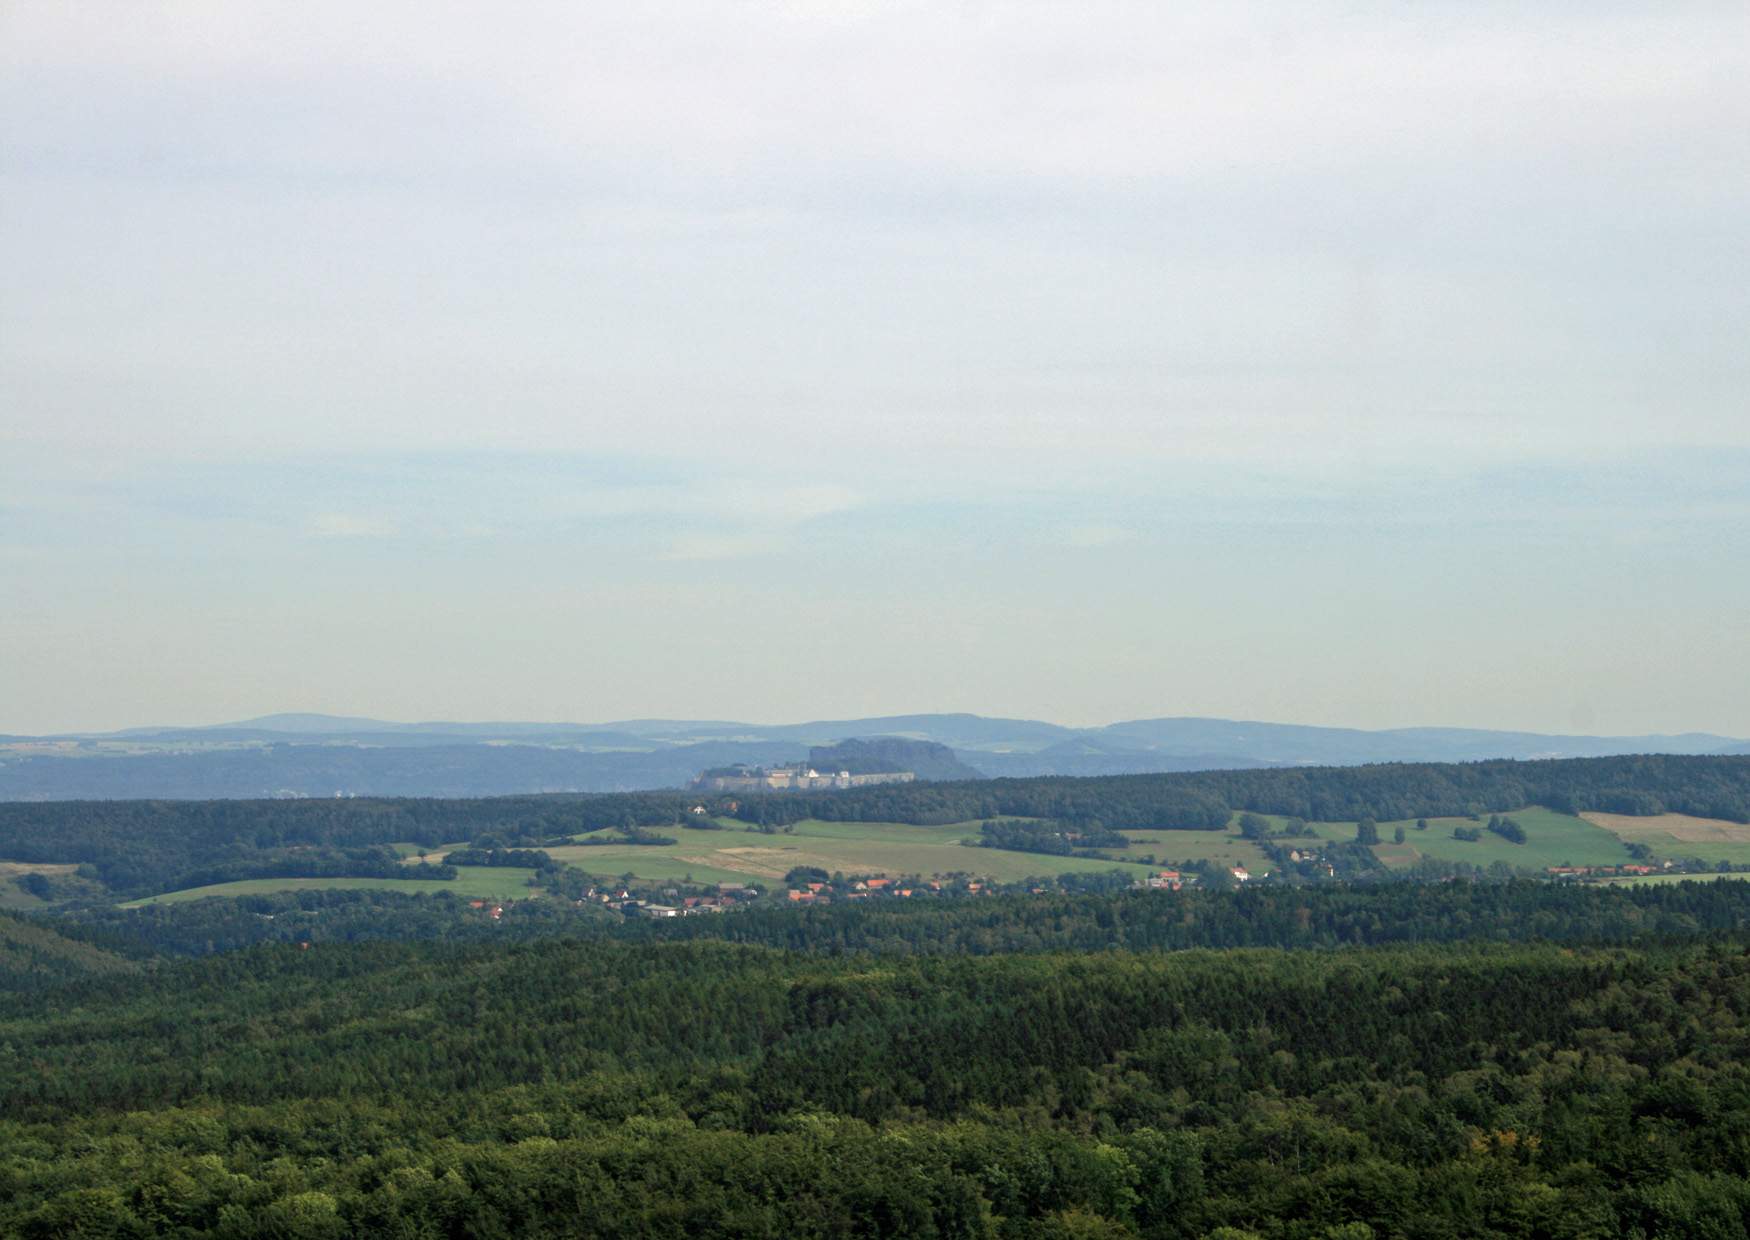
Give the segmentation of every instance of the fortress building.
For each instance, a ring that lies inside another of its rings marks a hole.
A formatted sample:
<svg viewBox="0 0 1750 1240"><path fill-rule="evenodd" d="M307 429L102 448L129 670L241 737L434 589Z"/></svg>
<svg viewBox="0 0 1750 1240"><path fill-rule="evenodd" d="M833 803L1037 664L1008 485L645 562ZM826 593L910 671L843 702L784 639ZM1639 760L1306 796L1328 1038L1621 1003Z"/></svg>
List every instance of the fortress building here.
<svg viewBox="0 0 1750 1240"><path fill-rule="evenodd" d="M870 785L911 782L916 779L915 773L907 771L853 774L848 771L823 772L801 763L787 766L757 767L740 766L707 770L693 780L691 787L699 791L744 793L767 791L845 789Z"/></svg>

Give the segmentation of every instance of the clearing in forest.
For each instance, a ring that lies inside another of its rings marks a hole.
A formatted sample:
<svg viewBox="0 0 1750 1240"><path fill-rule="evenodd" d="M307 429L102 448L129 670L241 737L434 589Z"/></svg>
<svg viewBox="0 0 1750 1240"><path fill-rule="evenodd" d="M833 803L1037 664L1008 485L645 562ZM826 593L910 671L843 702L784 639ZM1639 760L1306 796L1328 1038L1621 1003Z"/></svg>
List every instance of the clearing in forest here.
<svg viewBox="0 0 1750 1240"><path fill-rule="evenodd" d="M681 827L659 829L678 840L674 845L583 845L545 849L554 859L604 877L630 873L649 880L693 877L696 881L775 881L799 865L850 875L916 875L924 878L965 873L1005 883L1069 873L1120 870L1136 878L1149 872L1132 854L1163 850L1151 844L1127 854L1127 860L1055 856L966 846L960 841L979 838L977 821L929 827L909 824L804 820L783 831L768 833L739 824L719 830L697 830ZM1217 836L1221 833L1184 832L1171 834Z"/></svg>
<svg viewBox="0 0 1750 1240"><path fill-rule="evenodd" d="M528 884L536 871L530 869L503 867L458 867L457 879L447 881L420 879L401 880L363 877L296 877L241 880L179 890L128 902L121 907L136 907L160 903L178 903L219 896L230 897L299 890L376 890L407 894L451 894L461 898L499 900L530 898L537 891Z"/></svg>
<svg viewBox="0 0 1750 1240"><path fill-rule="evenodd" d="M1428 830L1418 830L1414 819L1378 823L1381 842L1374 852L1388 868L1406 868L1423 857L1487 867L1498 860L1518 869L1541 871L1553 866L1590 866L1623 864L1634 860L1623 841L1602 828L1575 816L1532 805L1505 814L1525 828L1527 842L1519 845L1486 830L1488 816L1428 818ZM1356 836L1356 823L1311 823L1320 837L1334 841L1353 841ZM1456 828L1480 829L1482 837L1474 842L1457 839L1453 834ZM1397 827L1405 828L1404 845L1392 843Z"/></svg>

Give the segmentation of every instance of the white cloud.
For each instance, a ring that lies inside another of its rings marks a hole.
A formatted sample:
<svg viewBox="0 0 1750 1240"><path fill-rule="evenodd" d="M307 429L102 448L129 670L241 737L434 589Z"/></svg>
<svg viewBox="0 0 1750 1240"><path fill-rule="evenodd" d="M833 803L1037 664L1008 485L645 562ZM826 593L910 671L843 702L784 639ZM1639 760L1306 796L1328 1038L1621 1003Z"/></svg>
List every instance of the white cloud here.
<svg viewBox="0 0 1750 1240"><path fill-rule="evenodd" d="M1729 227L1750 197L1750 18L1740 6L1670 4L1653 14L1586 6L1182 5L520 5L513 16L458 3L85 5L19 0L0 19L0 224L15 241L0 308L0 400L20 411L0 435L75 449L214 456L441 447L638 452L746 466L768 458L963 477L1129 458L1261 459L1283 449L1346 460L1357 447L1398 468L1437 449L1503 456L1624 442L1750 443L1740 408L1743 262Z"/></svg>
<svg viewBox="0 0 1750 1240"><path fill-rule="evenodd" d="M629 582L700 577L717 560L761 584L713 622L830 650L836 630L763 610L789 552L840 556L846 572L796 589L870 623L855 644L905 665L885 596L999 595L1027 570L1117 640L1168 615L1197 650L1227 650L1231 631L1104 573L1104 556L1033 556L1044 543L1091 549L1198 524L1174 581L1229 572L1267 625L1276 599L1345 579L1330 608L1367 602L1370 581L1428 599L1470 572L1493 593L1510 557L1521 597L1539 596L1588 549L1624 546L1650 524L1687 551L1596 565L1595 582L1691 563L1669 598L1717 588L1716 614L1743 614L1732 480L1681 520L1673 507L1692 479L1587 498L1586 474L1688 447L1718 462L1742 460L1750 256L1740 238L1750 184L1750 12L1741 5L1266 3L647 3L624 5L185 0L158 4L9 0L0 9L0 488L48 559L8 570L41 604L27 638L106 614L79 591L167 592L156 635L212 645L213 563L242 564L262 540L302 541L300 564L515 589L557 565L580 606ZM1443 667L1492 666L1513 632L1457 622ZM65 700L73 655L12 661L39 702ZM1014 683L1025 645L988 660L967 644L965 686ZM1742 651L1695 646L1696 683L1741 684ZM1367 672L1370 632L1336 615L1323 641ZM1093 663L1063 659L1061 714L1108 714L1072 700ZM1560 666L1526 656L1525 693L1560 699ZM662 648L639 620L613 632L634 667ZM1288 684L1321 662L1320 652L1259 668L1260 682ZM382 467L414 453L464 462L452 470ZM1504 495L1500 480L1539 462L1562 466ZM1357 694L1404 700L1382 671ZM413 666L355 668L414 684ZM1526 545L1503 558L1490 520ZM92 686L143 674L118 660ZM1297 584L1291 545L1320 575ZM393 536L395 557L352 553ZM352 614L307 589L317 614ZM1131 693L1133 659L1109 681Z"/></svg>

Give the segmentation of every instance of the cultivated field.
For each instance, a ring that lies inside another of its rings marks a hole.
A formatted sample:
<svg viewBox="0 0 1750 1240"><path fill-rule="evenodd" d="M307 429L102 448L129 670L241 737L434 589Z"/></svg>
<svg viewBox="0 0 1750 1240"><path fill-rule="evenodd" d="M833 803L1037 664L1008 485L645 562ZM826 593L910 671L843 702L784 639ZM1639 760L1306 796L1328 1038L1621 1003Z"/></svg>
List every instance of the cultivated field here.
<svg viewBox="0 0 1750 1240"><path fill-rule="evenodd" d="M1736 864L1750 864L1750 825L1678 814L1638 817L1616 814L1586 813L1581 816L1590 823L1615 834L1627 842L1647 844L1658 858L1696 858L1709 863L1724 861Z"/></svg>
<svg viewBox="0 0 1750 1240"><path fill-rule="evenodd" d="M448 893L461 898L498 900L526 898L536 891L527 884L535 872L531 869L500 867L459 867L456 880L404 880L344 877L322 878L273 878L242 880L185 889L130 902L122 907L137 907L149 904L185 902L209 897L236 896L300 890L380 890L408 894Z"/></svg>

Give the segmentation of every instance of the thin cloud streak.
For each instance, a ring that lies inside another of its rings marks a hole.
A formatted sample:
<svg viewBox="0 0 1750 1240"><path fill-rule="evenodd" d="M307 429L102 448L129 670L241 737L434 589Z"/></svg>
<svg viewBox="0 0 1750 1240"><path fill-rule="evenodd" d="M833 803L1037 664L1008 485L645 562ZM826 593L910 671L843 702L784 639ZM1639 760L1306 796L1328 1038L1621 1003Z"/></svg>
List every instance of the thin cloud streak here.
<svg viewBox="0 0 1750 1240"><path fill-rule="evenodd" d="M217 717L269 712L313 677L356 687L358 714L841 716L937 706L1090 719L1177 713L1554 727L1582 684L1605 730L1750 730L1744 704L1719 689L1750 680L1745 540L1750 255L1739 236L1750 193L1750 15L1739 5L1596 6L1176 5L520 6L514 14L451 4L98 6L17 0L0 20L0 585L1 699L27 715L163 700L148 716ZM207 686L158 662L162 649L224 681ZM518 642L502 641L505 600L517 600Z"/></svg>

